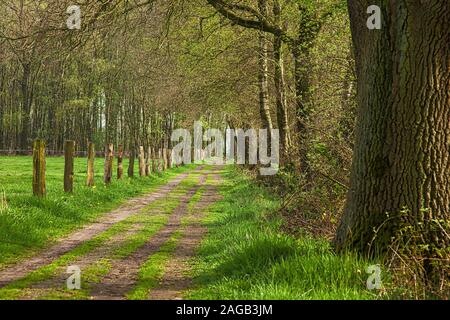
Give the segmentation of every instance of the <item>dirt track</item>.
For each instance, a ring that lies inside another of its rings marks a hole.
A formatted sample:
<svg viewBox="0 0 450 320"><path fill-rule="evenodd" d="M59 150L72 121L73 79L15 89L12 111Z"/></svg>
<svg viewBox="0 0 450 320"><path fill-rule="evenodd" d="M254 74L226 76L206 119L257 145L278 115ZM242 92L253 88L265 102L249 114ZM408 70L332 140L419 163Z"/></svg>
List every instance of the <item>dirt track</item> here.
<svg viewBox="0 0 450 320"><path fill-rule="evenodd" d="M195 255L195 251L207 231L200 222L202 210L219 199L215 185L205 184L209 175L216 181L220 180L218 174L213 171L207 171L200 167L195 170L180 175L150 194L130 200L119 208L106 214L96 222L89 225L60 240L53 246L32 258L0 270L0 288L24 277L31 272L47 265L109 229L120 222L128 222L130 217L141 214L143 209L148 207L157 200L164 202L169 197L175 198L178 202L176 208L171 212L167 223L149 237L145 243L130 254L119 259L110 259L110 269L95 282L89 283L89 298L106 300L117 299L125 299L127 294L136 286L141 266L154 254L177 232L181 233L173 255L165 267L164 276L159 280L159 284L149 295L148 299L182 299L182 292L191 286L191 280L187 274L189 268L188 261ZM71 265L79 266L82 271L98 263L110 255L115 250L125 245L128 239L144 229L144 223L131 220L125 231L114 235L104 243L76 259ZM21 291L20 299L38 299L47 296L53 292L66 293L70 296L65 287L66 274L65 269L60 267L54 275L42 281L33 283ZM189 203L194 195L203 185L205 190L200 199L194 208L194 213L187 225L182 226L181 221L187 215ZM198 183L185 190L181 195L174 192L189 175L198 177ZM145 212L145 217L160 215L163 209L157 206Z"/></svg>

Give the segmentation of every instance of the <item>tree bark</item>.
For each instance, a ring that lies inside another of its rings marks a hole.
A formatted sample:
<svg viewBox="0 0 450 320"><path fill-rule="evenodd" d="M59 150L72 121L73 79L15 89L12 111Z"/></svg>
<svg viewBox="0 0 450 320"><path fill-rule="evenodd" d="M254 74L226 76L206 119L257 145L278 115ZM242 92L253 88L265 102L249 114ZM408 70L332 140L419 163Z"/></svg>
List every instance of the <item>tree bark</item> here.
<svg viewBox="0 0 450 320"><path fill-rule="evenodd" d="M380 5L383 17L381 30L368 30L366 8L373 3L366 0L348 0L356 61L358 101L358 118L351 183L344 214L335 239L335 245L338 250L349 248L371 255L388 251L389 243L406 221L410 225L423 224L428 231L423 236L425 242L443 248L449 244L448 235L432 228L433 219L450 220L450 194L450 120L450 45L450 2L446 0L414 1L410 0L385 1Z"/></svg>
<svg viewBox="0 0 450 320"><path fill-rule="evenodd" d="M281 158L281 162L287 159L287 155L290 143L290 138L286 94L285 90L284 61L282 51L282 39L280 35L276 34L275 33L273 46L274 48L274 60L275 66L274 79L276 95L277 122L280 136ZM273 6L273 11L276 25L281 27L281 7L279 1L275 0Z"/></svg>
<svg viewBox="0 0 450 320"><path fill-rule="evenodd" d="M263 127L263 128L269 130L273 128L272 123L269 104L268 76L268 45L267 36L265 32L261 31L259 33L259 55L258 62L259 70L258 74L259 92L260 115ZM267 16L267 5L266 0L258 0L259 11L262 15Z"/></svg>
<svg viewBox="0 0 450 320"><path fill-rule="evenodd" d="M310 101L310 81L307 70L306 70L310 64L309 59L309 50L300 50L299 45L293 49L295 86L296 94L296 120L298 136L299 162L300 168L300 172L307 175L310 173L310 169L307 154L307 125L309 114L308 105Z"/></svg>
<svg viewBox="0 0 450 320"><path fill-rule="evenodd" d="M26 62L22 64L23 72L21 82L21 87L22 109L22 125L20 138L21 142L21 148L26 151L29 147L29 141L30 126L31 122L30 120L31 104L32 100L30 94L31 70L31 63Z"/></svg>

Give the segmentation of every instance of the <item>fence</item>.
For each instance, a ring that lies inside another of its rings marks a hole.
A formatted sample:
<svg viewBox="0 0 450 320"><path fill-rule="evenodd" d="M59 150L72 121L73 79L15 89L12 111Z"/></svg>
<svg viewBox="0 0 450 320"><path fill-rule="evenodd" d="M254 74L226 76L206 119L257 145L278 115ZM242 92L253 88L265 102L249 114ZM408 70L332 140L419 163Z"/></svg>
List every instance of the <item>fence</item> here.
<svg viewBox="0 0 450 320"><path fill-rule="evenodd" d="M0 149L0 156L32 156L33 154L33 149L27 150L13 149L15 150L4 149ZM56 150L51 150L45 149L45 152L46 156L64 156L64 151ZM88 153L88 151L75 151L74 153L75 157L87 157ZM105 156L105 151L95 151L95 155L101 157Z"/></svg>
<svg viewBox="0 0 450 320"><path fill-rule="evenodd" d="M173 164L172 157L172 150L165 148L153 148L141 146L136 150L123 151L123 146L119 145L116 152L113 144L107 144L104 151L96 153L94 144L89 142L88 151L75 151L76 142L72 140L65 141L64 152L46 151L44 140L36 139L33 144L33 150L18 154L33 156L33 194L38 197L44 197L46 194L45 169L46 171L46 156L50 156L64 155L64 191L68 193L73 192L74 170L74 159L76 156L81 157L87 157L87 165L86 184L89 188L94 186L94 160L96 156L101 156L105 157L103 180L106 185L111 184L113 177L113 163L117 156L117 166L116 179L123 179L123 163L124 157L128 157L129 161L128 166L128 177L134 177L134 162L137 155L140 176L148 176L153 172L160 172L172 168ZM15 150L14 152L7 155L17 155L19 150Z"/></svg>

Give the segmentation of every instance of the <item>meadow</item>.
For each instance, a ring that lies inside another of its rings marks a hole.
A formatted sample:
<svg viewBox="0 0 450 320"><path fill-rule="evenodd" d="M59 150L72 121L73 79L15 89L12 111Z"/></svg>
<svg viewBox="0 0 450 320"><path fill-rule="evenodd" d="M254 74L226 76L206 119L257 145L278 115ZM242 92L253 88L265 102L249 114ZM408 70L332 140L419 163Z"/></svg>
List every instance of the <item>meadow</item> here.
<svg viewBox="0 0 450 320"><path fill-rule="evenodd" d="M103 182L103 170L104 160L98 157L95 162L95 186L91 188L85 186L86 172L86 158L75 158L74 192L69 194L63 192L64 157L47 157L46 164L46 174L47 196L43 199L38 199L32 195L32 158L27 156L19 156L9 157L1 156L0 161L0 266L9 263L19 260L50 244L56 239L96 219L102 214L115 208L125 200L150 191L168 181L168 179L190 168L189 166L176 168L160 174L156 174L146 177L125 178L119 181L115 179L107 187Z"/></svg>
<svg viewBox="0 0 450 320"><path fill-rule="evenodd" d="M280 198L261 186L235 166L227 166L222 171L222 180L217 186L221 199L205 209L204 216L201 222L208 230L186 271L193 280L193 285L184 295L185 299L347 299L373 299L388 298L385 291L369 291L366 286L368 266L376 263L351 254L336 255L326 240L305 235L298 238L284 233L281 228L283 221L276 213L280 205ZM95 188L85 187L86 169L86 159L77 157L75 164L74 193L68 194L63 192L64 159L60 157L47 157L47 196L42 199L32 196L32 157L0 157L0 191L2 195L2 204L0 214L0 266L25 259L50 245L57 239L77 229L116 207L127 199L153 190L181 172L192 169L194 165L177 168L147 177L116 179L106 187L103 182L103 158L95 161ZM141 266L138 283L135 289L127 295L127 299L146 299L165 274L165 269L173 254L181 233L175 232L165 244ZM103 244L94 238L45 267L41 268L3 290L1 297L10 299L19 297L28 285L50 278L60 264L73 256L84 255L84 251ZM142 245L150 235L167 222L158 215L148 218L148 225L141 236L119 249L128 255ZM140 214L99 235L100 239L111 237L110 233L127 231L120 229L134 219L142 219L147 211L158 205L169 213L174 210L178 195L174 192L175 200L166 199L157 201ZM109 272L109 268L100 261L84 271L84 279L96 279ZM58 289L47 293L49 299L89 299L89 291L69 295L64 291L62 295ZM202 196L205 188L201 188L189 202L189 210L193 210L195 204ZM196 180L195 175L184 181L176 190L187 190ZM208 184L215 184L214 180L208 178Z"/></svg>
<svg viewBox="0 0 450 320"><path fill-rule="evenodd" d="M209 229L208 237L203 242L197 256L192 263L196 287L189 295L189 299L260 300L272 299L293 300L352 299L365 300L387 298L385 290L368 290L366 284L369 276L366 272L367 267L377 263L349 253L338 255L334 253L329 242L324 239L316 238L306 235L296 238L281 231L283 221L276 213L280 205L280 199L263 187L257 186L251 178L247 177L238 170L229 168L225 173L224 182L219 188L223 198L209 209L204 223ZM383 271L382 280L388 286L389 276Z"/></svg>

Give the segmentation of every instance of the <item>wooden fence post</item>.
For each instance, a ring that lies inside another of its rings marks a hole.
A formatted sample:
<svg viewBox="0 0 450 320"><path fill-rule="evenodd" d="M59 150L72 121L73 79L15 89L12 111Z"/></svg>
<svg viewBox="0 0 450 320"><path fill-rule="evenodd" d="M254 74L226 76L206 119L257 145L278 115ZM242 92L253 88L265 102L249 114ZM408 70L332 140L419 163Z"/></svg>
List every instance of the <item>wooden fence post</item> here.
<svg viewBox="0 0 450 320"><path fill-rule="evenodd" d="M112 171L114 156L114 149L113 144L109 144L106 146L105 155L104 174L104 180L105 184L110 184L112 179Z"/></svg>
<svg viewBox="0 0 450 320"><path fill-rule="evenodd" d="M162 149L163 159L163 170L166 171L168 167L167 154L167 149L165 148Z"/></svg>
<svg viewBox="0 0 450 320"><path fill-rule="evenodd" d="M64 153L65 162L64 171L64 192L69 193L73 192L74 169L74 161L75 145L75 141L71 140L67 140L66 142L65 140Z"/></svg>
<svg viewBox="0 0 450 320"><path fill-rule="evenodd" d="M86 185L89 187L93 187L95 183L94 163L95 159L95 147L94 143L90 142L88 145L88 151L87 170L87 178Z"/></svg>
<svg viewBox="0 0 450 320"><path fill-rule="evenodd" d="M163 157L162 156L162 150L160 147L158 150L158 170L159 172L163 171L164 167Z"/></svg>
<svg viewBox="0 0 450 320"><path fill-rule="evenodd" d="M156 173L158 171L157 166L157 157L156 152L154 146L151 151L152 153L152 172Z"/></svg>
<svg viewBox="0 0 450 320"><path fill-rule="evenodd" d="M144 148L145 147L141 146L139 148L139 175L142 176L140 177L145 176L145 157Z"/></svg>
<svg viewBox="0 0 450 320"><path fill-rule="evenodd" d="M129 154L129 158L128 173L128 177L132 178L133 176L134 178L134 171L135 155L135 151L136 150L132 149Z"/></svg>
<svg viewBox="0 0 450 320"><path fill-rule="evenodd" d="M151 149L149 146L147 149L146 156L145 173L146 176L149 176L151 173Z"/></svg>
<svg viewBox="0 0 450 320"><path fill-rule="evenodd" d="M118 157L117 164L118 162L117 171L117 179L119 180L123 178L123 146L121 145L119 145L118 150Z"/></svg>
<svg viewBox="0 0 450 320"><path fill-rule="evenodd" d="M38 197L44 197L46 193L46 189L45 172L46 168L45 153L45 141L38 139L34 141L33 148L33 194Z"/></svg>
<svg viewBox="0 0 450 320"><path fill-rule="evenodd" d="M167 149L167 155L168 167L170 170L173 166L172 159L172 149L168 148L170 149Z"/></svg>

